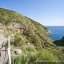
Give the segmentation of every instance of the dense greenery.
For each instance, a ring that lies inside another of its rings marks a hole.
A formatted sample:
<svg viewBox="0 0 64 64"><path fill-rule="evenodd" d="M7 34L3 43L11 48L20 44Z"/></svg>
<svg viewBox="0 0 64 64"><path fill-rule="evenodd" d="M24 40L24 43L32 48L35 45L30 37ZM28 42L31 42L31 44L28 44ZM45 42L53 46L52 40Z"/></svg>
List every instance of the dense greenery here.
<svg viewBox="0 0 64 64"><path fill-rule="evenodd" d="M48 63L51 64L56 64L60 62L58 62L59 60L62 64L62 61L64 61L64 57L63 50L64 48L60 48L52 43L52 41L49 37L48 29L47 28L43 26L39 23L25 16L21 15L18 13L17 13L14 11L6 9L0 8L0 25L1 23L0 29L0 33L3 33L5 37L6 37L11 34L13 34L13 36L11 36L11 45L12 45L21 49L22 52L21 55L15 56L12 55L12 64L33 64L37 63L37 64L41 63L45 64L45 62L48 64Z"/></svg>

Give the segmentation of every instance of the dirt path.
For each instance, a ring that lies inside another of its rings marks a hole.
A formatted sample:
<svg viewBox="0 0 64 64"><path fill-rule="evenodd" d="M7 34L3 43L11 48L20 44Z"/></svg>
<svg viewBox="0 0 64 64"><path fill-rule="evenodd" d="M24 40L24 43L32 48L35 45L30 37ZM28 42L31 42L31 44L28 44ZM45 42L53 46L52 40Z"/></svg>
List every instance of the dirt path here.
<svg viewBox="0 0 64 64"><path fill-rule="evenodd" d="M7 64L8 60L8 56L7 51L5 48L6 47L4 47L0 49L0 64Z"/></svg>

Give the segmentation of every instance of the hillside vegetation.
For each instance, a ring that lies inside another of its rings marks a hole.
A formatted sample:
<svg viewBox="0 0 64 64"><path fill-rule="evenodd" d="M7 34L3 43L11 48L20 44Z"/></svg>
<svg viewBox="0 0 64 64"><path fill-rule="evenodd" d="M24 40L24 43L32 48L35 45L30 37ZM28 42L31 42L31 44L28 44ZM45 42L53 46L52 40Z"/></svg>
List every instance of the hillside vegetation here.
<svg viewBox="0 0 64 64"><path fill-rule="evenodd" d="M0 34L2 34L2 38L3 37L6 39L10 34L11 36L11 49L14 49L12 50L16 49L16 48L21 50L21 53L19 54L15 53L17 54L13 53L12 56L12 64L27 64L25 63L30 64L35 64L37 62L39 64L39 62L43 62L47 61L48 62L52 62L49 64L56 64L56 61L62 61L64 60L63 57L64 59L63 51L55 45L53 44L51 39L49 37L49 32L47 28L39 23L31 19L16 12L11 10L0 8ZM3 39L3 42L0 41L0 42L6 46L7 46L7 41L5 40ZM62 53L59 53L60 52Z"/></svg>

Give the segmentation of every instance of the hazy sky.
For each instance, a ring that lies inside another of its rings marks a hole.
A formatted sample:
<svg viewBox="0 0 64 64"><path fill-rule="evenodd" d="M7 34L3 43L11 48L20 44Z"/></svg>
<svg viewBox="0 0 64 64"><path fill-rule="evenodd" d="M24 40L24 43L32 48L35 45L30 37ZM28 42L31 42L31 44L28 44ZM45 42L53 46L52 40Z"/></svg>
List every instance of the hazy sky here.
<svg viewBox="0 0 64 64"><path fill-rule="evenodd" d="M56 26L61 25L59 26L64 26L64 0L0 0L0 7L9 9L14 10L20 13L33 19L39 22L44 25L49 26Z"/></svg>

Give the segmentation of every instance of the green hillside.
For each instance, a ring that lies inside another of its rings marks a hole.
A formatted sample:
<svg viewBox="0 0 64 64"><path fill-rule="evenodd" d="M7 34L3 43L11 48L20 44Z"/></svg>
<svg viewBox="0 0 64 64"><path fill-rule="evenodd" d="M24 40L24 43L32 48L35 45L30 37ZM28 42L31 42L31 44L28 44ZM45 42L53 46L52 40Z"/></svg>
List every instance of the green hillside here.
<svg viewBox="0 0 64 64"><path fill-rule="evenodd" d="M37 62L45 61L52 62L49 64L57 64L54 62L61 60L59 61L63 61L64 55L62 54L63 52L62 50L52 43L52 41L49 37L49 32L47 28L39 23L31 19L16 12L11 10L0 8L0 34L3 34L3 37L7 38L10 34L11 36L11 47L13 50L17 48L18 48L22 51L20 55L19 53L18 55L14 53L12 55L12 64L27 64L25 63L31 64L35 64ZM4 41L3 43L6 47L7 45L7 41ZM62 53L59 53L60 52Z"/></svg>
<svg viewBox="0 0 64 64"><path fill-rule="evenodd" d="M20 14L15 12L15 11L7 10L7 9L2 9L2 8L0 8L0 23L2 23L3 25L5 25L6 28L6 30L12 31L11 32L13 31L13 32L17 32L20 35L20 37L25 38L26 40L28 40L26 41L25 42L23 41L23 43L27 43L27 41L30 43L34 44L34 45L38 45L39 47L42 47L44 45L46 46L46 45L49 45L49 44L52 45L51 41L53 40L49 39L49 36L48 36L48 29L37 22L34 21L34 20L30 19L31 18L25 17L26 16L20 15ZM17 42L18 45L20 44ZM18 30L20 31L18 32ZM24 32L22 33L22 31ZM45 44L46 42L47 44ZM20 41L21 44L22 44ZM12 27L11 26L12 25ZM13 25L15 25L13 26ZM21 40L21 38L20 39ZM18 24L18 25L17 24ZM16 25L17 25L17 26ZM14 27L15 26L15 27Z"/></svg>

